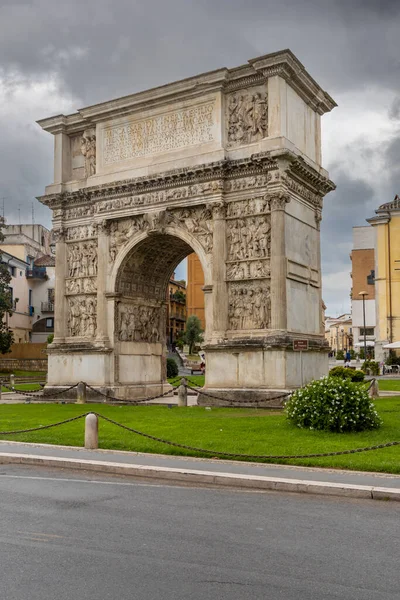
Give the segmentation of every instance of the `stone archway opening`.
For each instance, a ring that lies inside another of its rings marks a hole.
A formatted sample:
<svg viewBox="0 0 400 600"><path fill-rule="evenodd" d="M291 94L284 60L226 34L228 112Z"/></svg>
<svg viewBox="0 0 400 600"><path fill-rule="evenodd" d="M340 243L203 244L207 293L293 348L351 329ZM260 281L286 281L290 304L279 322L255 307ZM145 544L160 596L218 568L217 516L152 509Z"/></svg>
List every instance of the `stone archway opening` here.
<svg viewBox="0 0 400 600"><path fill-rule="evenodd" d="M171 276L181 261L193 252L193 248L185 241L173 235L165 233L151 233L128 251L119 268L116 279L115 288L116 299L114 323L115 371L115 382L119 395L137 397L166 390L167 298L169 284Z"/></svg>

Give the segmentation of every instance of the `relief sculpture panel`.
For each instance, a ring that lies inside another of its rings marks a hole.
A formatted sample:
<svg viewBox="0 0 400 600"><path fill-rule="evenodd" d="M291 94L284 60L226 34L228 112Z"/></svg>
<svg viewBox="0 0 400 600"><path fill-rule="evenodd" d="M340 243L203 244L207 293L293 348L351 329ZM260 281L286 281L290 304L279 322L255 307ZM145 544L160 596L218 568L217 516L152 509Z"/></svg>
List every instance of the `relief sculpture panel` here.
<svg viewBox="0 0 400 600"><path fill-rule="evenodd" d="M229 328L235 330L266 329L270 326L271 305L269 282L265 281L248 283L244 284L233 282L229 282Z"/></svg>
<svg viewBox="0 0 400 600"><path fill-rule="evenodd" d="M233 93L228 96L227 101L227 107L228 129L227 134L228 142L228 146L232 146L243 145L259 141L267 136L267 125L268 121L267 104L267 94L263 89L249 91L246 93Z"/></svg>
<svg viewBox="0 0 400 600"><path fill-rule="evenodd" d="M149 226L149 222L143 215L112 222L110 226L110 261L114 262L119 250L133 235L139 231L146 231Z"/></svg>
<svg viewBox="0 0 400 600"><path fill-rule="evenodd" d="M228 240L228 261L233 261L251 259L264 259L270 257L270 215L259 215L257 216L247 217L235 219L228 221L228 230L227 234Z"/></svg>
<svg viewBox="0 0 400 600"><path fill-rule="evenodd" d="M97 276L97 242L88 242L86 243L68 244L67 253L68 277L72 278L79 277L92 277Z"/></svg>
<svg viewBox="0 0 400 600"><path fill-rule="evenodd" d="M165 308L161 306L153 306L138 304L132 304L120 303L118 310L118 337L119 341L132 342L150 342L155 343L161 341L162 333L165 329L164 320Z"/></svg>
<svg viewBox="0 0 400 600"><path fill-rule="evenodd" d="M93 296L75 296L68 298L68 329L70 337L95 337L96 331L97 298Z"/></svg>

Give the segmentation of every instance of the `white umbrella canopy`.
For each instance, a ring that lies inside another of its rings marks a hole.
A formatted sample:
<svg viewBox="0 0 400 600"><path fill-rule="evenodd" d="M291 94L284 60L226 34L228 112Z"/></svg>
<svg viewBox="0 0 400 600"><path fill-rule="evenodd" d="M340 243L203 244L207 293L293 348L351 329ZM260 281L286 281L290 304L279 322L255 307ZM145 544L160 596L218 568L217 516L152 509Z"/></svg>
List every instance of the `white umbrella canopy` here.
<svg viewBox="0 0 400 600"><path fill-rule="evenodd" d="M383 348L386 349L400 349L400 341L396 341L398 342L394 342L384 345Z"/></svg>
<svg viewBox="0 0 400 600"><path fill-rule="evenodd" d="M369 347L373 347L375 344L375 342L370 340L367 340L366 342L366 346ZM364 342L359 342L354 344L354 347L364 347Z"/></svg>

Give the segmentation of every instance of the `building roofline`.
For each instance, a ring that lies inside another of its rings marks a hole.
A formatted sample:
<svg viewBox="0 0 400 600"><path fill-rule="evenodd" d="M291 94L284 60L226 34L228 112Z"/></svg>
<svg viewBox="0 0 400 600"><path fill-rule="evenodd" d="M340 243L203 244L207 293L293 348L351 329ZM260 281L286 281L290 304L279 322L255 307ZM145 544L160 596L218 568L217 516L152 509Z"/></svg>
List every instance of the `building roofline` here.
<svg viewBox="0 0 400 600"><path fill-rule="evenodd" d="M4 255L8 256L10 260L13 259L21 263L26 266L24 268L29 266L29 263L28 263L22 259L19 258L0 248L0 257L2 261L3 262L4 262L3 259Z"/></svg>
<svg viewBox="0 0 400 600"><path fill-rule="evenodd" d="M304 66L289 49L279 51L248 60L247 64L230 69L225 67L203 73L108 101L103 102L79 109L75 113L68 115L61 114L38 120L38 125L47 132L54 134L63 132L68 133L78 133L104 120L118 117L145 109L149 109L173 101L179 101L203 95L209 92L222 91L230 91L265 82L268 77L281 76L303 99L308 104L321 115L332 110L337 105L330 95L325 92L306 70Z"/></svg>

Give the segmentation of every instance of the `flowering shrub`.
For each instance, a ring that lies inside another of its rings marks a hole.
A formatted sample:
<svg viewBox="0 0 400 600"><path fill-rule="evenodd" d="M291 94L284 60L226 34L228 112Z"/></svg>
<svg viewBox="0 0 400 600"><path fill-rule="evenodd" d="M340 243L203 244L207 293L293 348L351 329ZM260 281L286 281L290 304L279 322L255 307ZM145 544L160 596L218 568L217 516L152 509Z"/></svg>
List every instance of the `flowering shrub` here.
<svg viewBox="0 0 400 600"><path fill-rule="evenodd" d="M355 432L377 428L382 424L374 405L369 398L367 390L361 385L353 382L346 378L326 377L313 381L304 387L295 391L290 398L286 405L287 418L298 427L319 430L342 433L347 432Z"/></svg>

